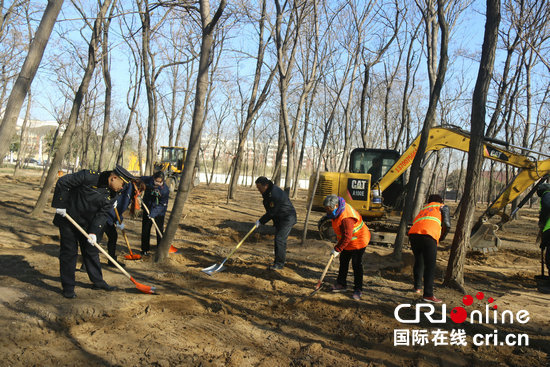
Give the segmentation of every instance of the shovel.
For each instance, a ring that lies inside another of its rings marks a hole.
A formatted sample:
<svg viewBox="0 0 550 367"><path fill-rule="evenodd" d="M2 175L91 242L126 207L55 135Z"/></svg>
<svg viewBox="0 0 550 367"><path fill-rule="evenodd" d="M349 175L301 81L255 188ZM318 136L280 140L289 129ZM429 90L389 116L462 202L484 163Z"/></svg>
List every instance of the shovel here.
<svg viewBox="0 0 550 367"><path fill-rule="evenodd" d="M321 276L313 291L309 294L298 301L297 301L293 298L289 299L288 303L293 304L298 304L308 299L317 293L321 288L322 283L325 276L335 256L331 254L331 256L326 266L323 271Z"/></svg>
<svg viewBox="0 0 550 367"><path fill-rule="evenodd" d="M155 286L147 286L139 283L123 268L100 246L94 241L93 245L101 251L125 276L129 278L129 280L133 282L138 290L146 294L155 294ZM70 222L89 240L91 239L87 232L77 223L66 213L65 218Z"/></svg>
<svg viewBox="0 0 550 367"><path fill-rule="evenodd" d="M160 230L154 219L150 217L151 220L154 226L157 233L162 240L163 237L162 233ZM149 210L139 195L138 197L140 198L140 202L143 207L146 211L149 217L150 214L150 212ZM169 252L170 253L175 253L179 250L172 245L170 245Z"/></svg>
<svg viewBox="0 0 550 367"><path fill-rule="evenodd" d="M256 228L255 224L250 230L237 245L230 253L219 265L215 264L209 267L202 269L203 272L211 276L215 273L222 271L225 269L224 264L242 244Z"/></svg>
<svg viewBox="0 0 550 367"><path fill-rule="evenodd" d="M334 258L334 256L332 253L331 256L325 268L324 269L322 274L317 284L314 289L314 290L308 297L312 296L313 295L318 292L321 288L322 283L325 276Z"/></svg>
<svg viewBox="0 0 550 367"><path fill-rule="evenodd" d="M130 254L128 255L124 255L125 259L132 260L137 260L141 259L141 255L137 254L133 254L127 237L126 233L124 229L122 229L122 232L126 243ZM116 208L114 208L114 209L118 222L121 223L121 219L118 212Z"/></svg>

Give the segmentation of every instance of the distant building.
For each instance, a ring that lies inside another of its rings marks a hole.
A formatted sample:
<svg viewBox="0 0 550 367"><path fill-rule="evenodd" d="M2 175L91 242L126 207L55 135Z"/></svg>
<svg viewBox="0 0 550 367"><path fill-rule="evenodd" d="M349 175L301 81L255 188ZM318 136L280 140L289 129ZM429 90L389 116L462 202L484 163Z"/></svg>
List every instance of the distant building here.
<svg viewBox="0 0 550 367"><path fill-rule="evenodd" d="M28 121L25 133L24 140L22 141L24 149L24 155L23 159L33 159L39 162L43 162L47 157L47 152L45 148L45 139L48 134L53 132L57 129L58 125L57 121L48 121L32 120L32 119ZM18 136L20 137L23 123L23 119L19 118L16 124L16 131ZM10 154L7 158L12 162L15 160L16 156L11 151Z"/></svg>

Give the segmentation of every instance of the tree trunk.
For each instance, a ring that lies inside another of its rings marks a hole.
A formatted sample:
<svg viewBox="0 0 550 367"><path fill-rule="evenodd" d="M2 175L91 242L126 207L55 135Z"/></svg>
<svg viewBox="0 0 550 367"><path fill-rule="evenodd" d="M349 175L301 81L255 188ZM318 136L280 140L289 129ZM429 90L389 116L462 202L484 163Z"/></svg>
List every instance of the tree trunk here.
<svg viewBox="0 0 550 367"><path fill-rule="evenodd" d="M14 177L18 174L18 169L22 167L23 163L24 163L27 143L25 138L26 132L26 128L27 128L30 116L30 112L32 103L32 97L30 89L28 95L26 111L23 123L21 129L20 146L18 154L17 161L14 167L14 171L13 175Z"/></svg>
<svg viewBox="0 0 550 367"><path fill-rule="evenodd" d="M238 137L238 143L236 152L233 160L229 186L228 189L228 199L235 199L237 183L241 172L242 158L244 149L244 145L253 122L260 108L267 99L273 79L277 70L274 66L270 71L269 75L258 97L257 96L261 79L261 73L264 62L265 50L267 45L264 41L264 34L266 15L266 1L262 0L261 7L261 14L258 33L259 37L256 61L256 65L253 86L252 84L251 94L248 105L246 118Z"/></svg>
<svg viewBox="0 0 550 367"><path fill-rule="evenodd" d="M83 78L74 99L66 130L65 130L59 147L55 154L51 164L43 187L34 209L31 213L31 217L36 217L43 211L46 204L46 200L57 178L57 172L62 165L62 162L67 151L73 134L75 130L80 109L84 96L88 89L89 84L96 66L97 62L96 58L97 46L100 37L101 25L102 20L112 0L105 0L100 9L94 24L93 30L88 50L88 59Z"/></svg>
<svg viewBox="0 0 550 367"><path fill-rule="evenodd" d="M105 83L104 117L101 141L99 155L99 159L98 170L101 171L105 168L109 161L105 162L105 156L107 153L108 135L109 131L111 114L112 87L110 71L110 66L109 55L110 57L108 40L110 23L116 6L116 0L114 2L109 15L105 20L103 25L102 56L102 63L103 75Z"/></svg>
<svg viewBox="0 0 550 367"><path fill-rule="evenodd" d="M12 135L15 130L18 117L30 87L41 61L51 33L64 0L49 0L33 40L30 45L28 54L23 65L11 92L6 106L0 127L0 160L5 156L9 148Z"/></svg>
<svg viewBox="0 0 550 367"><path fill-rule="evenodd" d="M409 181L406 188L406 193L405 205L399 227L394 246L394 257L400 260L402 255L402 249L406 234L407 226L412 219L414 207L417 186L420 173L421 165L427 145L429 135L429 131L435 122L436 110L441 90L444 82L448 60L448 23L445 17L444 10L443 0L438 0L438 20L441 31L441 35L440 56L437 75L430 97L429 105L424 122L417 152L413 160L410 172Z"/></svg>
<svg viewBox="0 0 550 367"><path fill-rule="evenodd" d="M189 192L192 187L194 175L194 170L190 167L195 167L198 156L205 112L205 101L209 83L208 76L209 63L212 50L214 29L226 5L226 1L222 0L213 18L210 15L210 7L209 0L200 0L200 10L202 30L202 37L199 67L196 90L194 111L185 165L186 169L184 169L178 188L178 190L164 236L159 245L159 249L156 254L155 262L163 262L168 256L170 245L174 238L182 215Z"/></svg>
<svg viewBox="0 0 550 367"><path fill-rule="evenodd" d="M498 31L500 19L500 0L487 0L486 22L480 66L472 100L471 135L469 150L468 162L463 203L457 223L455 235L452 245L445 278L444 285L454 287L463 292L464 288L464 264L466 253L468 247L475 208L475 188L478 181L483 159L483 142L485 125L486 105L488 90L491 81L498 38Z"/></svg>

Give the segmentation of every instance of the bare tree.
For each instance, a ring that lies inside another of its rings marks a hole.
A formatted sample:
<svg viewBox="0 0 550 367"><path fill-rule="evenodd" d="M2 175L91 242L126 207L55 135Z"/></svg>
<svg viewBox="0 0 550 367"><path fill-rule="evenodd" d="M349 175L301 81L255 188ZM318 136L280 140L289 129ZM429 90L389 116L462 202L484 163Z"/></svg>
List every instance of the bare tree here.
<svg viewBox="0 0 550 367"><path fill-rule="evenodd" d="M277 69L274 65L269 71L263 86L261 86L262 78L262 71L265 66L264 58L267 45L269 40L264 40L265 25L267 13L266 8L266 0L261 0L260 12L258 22L258 46L256 56L255 72L253 81L250 91L250 97L247 98L246 115L243 122L239 127L238 140L236 151L232 162L228 192L228 199L234 199L239 176L240 176L244 149L248 134L253 122L262 106L269 95L270 88ZM242 93L240 87L238 91ZM247 16L252 16L247 13Z"/></svg>
<svg viewBox="0 0 550 367"><path fill-rule="evenodd" d="M15 129L16 123L25 98L41 61L52 30L64 0L49 0L33 40L29 48L29 52L21 69L21 71L10 94L4 113L0 127L0 158L4 157L9 148L9 142Z"/></svg>
<svg viewBox="0 0 550 367"><path fill-rule="evenodd" d="M35 206L30 216L36 217L42 212L46 204L47 197L54 184L57 174L58 169L60 168L65 155L68 149L70 141L75 130L80 109L84 97L87 92L93 73L97 64L97 60L96 56L98 44L100 40L102 22L107 10L111 3L111 0L107 0L101 5L93 26L92 35L89 43L87 64L84 73L83 77L78 90L74 98L72 107L67 126L58 149L55 154L51 164L42 190Z"/></svg>
<svg viewBox="0 0 550 367"><path fill-rule="evenodd" d="M454 287L464 292L464 261L469 241L475 207L474 193L481 169L483 158L483 143L485 127L486 105L488 90L492 75L494 64L500 19L500 0L487 0L486 23L479 70L472 100L471 137L469 148L468 161L463 201L452 245L445 278L444 285Z"/></svg>
<svg viewBox="0 0 550 367"><path fill-rule="evenodd" d="M105 85L104 116L102 134L99 155L98 171L102 171L105 166L105 157L107 152L106 147L108 139L108 135L110 126L111 112L112 88L110 68L109 34L110 24L113 18L116 7L117 0L114 0L109 15L104 20L102 30L102 58L101 56L103 76Z"/></svg>
<svg viewBox="0 0 550 367"><path fill-rule="evenodd" d="M221 0L218 8L213 17L210 14L210 5L209 0L200 0L200 14L202 37L199 65L195 98L195 104L187 155L185 162L185 169L179 184L178 190L165 233L155 257L155 262L162 262L167 258L170 246L175 236L189 192L192 187L194 172L190 167L194 167L197 159L200 146L200 140L204 123L205 105L205 100L208 88L208 72L214 37L214 30L223 12L226 5L226 0Z"/></svg>
<svg viewBox="0 0 550 367"><path fill-rule="evenodd" d="M441 34L440 54L437 72L437 76L430 94L429 104L424 121L417 150L411 166L410 174L406 189L406 195L405 204L394 246L394 255L397 259L401 259L403 243L405 238L408 223L411 221L414 209L414 199L416 194L418 179L420 175L421 165L427 145L430 128L434 125L436 114L436 110L446 73L448 60L448 23L445 15L444 4L444 0L437 0L437 18Z"/></svg>

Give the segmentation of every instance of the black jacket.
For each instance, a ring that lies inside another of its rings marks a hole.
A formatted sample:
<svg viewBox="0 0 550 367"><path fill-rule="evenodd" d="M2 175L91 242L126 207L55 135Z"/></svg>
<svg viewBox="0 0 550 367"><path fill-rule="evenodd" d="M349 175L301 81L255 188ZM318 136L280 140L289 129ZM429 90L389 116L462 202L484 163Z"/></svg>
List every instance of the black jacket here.
<svg viewBox="0 0 550 367"><path fill-rule="evenodd" d="M111 171L106 171L101 173L90 170L83 170L72 174L65 175L59 178L55 187L52 203L52 207L66 209L68 214L82 227L89 233L93 233L99 237L102 233L110 212L113 208L117 194L110 189L108 185L108 181ZM61 216L56 214L53 223L58 226L66 222Z"/></svg>
<svg viewBox="0 0 550 367"><path fill-rule="evenodd" d="M275 227L281 222L290 221L296 222L296 212L286 192L285 192L275 185L272 185L262 194L263 198L263 203L266 213L259 219L260 223L264 224L271 220L273 220Z"/></svg>
<svg viewBox="0 0 550 367"><path fill-rule="evenodd" d="M450 214L450 210L448 206L444 205L440 208L440 210L442 218L442 230L441 234L440 241L443 241L449 232L451 228Z"/></svg>

